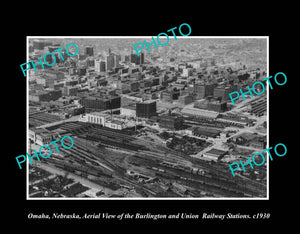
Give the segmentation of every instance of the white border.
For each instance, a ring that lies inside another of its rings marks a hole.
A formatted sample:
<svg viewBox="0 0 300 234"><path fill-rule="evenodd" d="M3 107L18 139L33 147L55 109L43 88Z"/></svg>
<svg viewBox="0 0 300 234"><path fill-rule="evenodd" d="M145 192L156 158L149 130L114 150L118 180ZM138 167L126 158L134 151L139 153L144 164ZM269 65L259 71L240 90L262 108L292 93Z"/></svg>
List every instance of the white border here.
<svg viewBox="0 0 300 234"><path fill-rule="evenodd" d="M89 200L112 200L110 201L117 200L269 200L269 157L267 157L267 197L261 198L254 198L244 197L238 198L236 197L220 198L164 198L166 197L160 198L126 198L68 198L35 198L29 197L29 164L27 159L26 161L27 165L26 166L26 200ZM50 38L86 38L93 39L100 38L106 39L113 38L150 38L153 36L26 36L26 60L29 61L29 39ZM267 55L267 78L269 75L269 36L190 36L186 37L180 36L176 36L179 38L196 38L209 39L214 38L237 39L249 39L253 38L262 39L267 39L267 47L266 51ZM26 101L27 108L26 118L27 120L26 125L26 152L28 152L29 113L29 80L26 83L27 103ZM269 146L269 85L268 83L267 94L267 149ZM28 71L26 71L27 75L26 78L28 78ZM171 38L173 36L168 36Z"/></svg>

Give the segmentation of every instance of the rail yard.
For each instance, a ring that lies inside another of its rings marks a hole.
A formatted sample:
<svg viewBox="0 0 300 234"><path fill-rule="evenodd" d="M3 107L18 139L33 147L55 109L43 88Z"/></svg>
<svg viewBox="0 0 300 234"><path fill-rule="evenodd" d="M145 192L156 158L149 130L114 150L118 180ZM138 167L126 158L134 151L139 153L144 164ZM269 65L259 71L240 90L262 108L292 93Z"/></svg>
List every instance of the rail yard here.
<svg viewBox="0 0 300 234"><path fill-rule="evenodd" d="M265 185L249 179L245 177L237 177L233 178L228 172L227 165L220 163L213 163L180 154L166 147L162 151L162 146L156 147L154 143L143 140L139 140L129 132L109 129L95 124L75 122L69 122L48 128L54 131L58 128L65 130L74 140L74 146L70 149L66 150L62 148L62 154L53 156L41 162L66 171L87 178L96 183L114 190L121 188L128 188L136 190L141 196L152 197L160 197L164 194L171 194L178 197L204 197L212 194L216 197L258 197L265 194Z"/></svg>

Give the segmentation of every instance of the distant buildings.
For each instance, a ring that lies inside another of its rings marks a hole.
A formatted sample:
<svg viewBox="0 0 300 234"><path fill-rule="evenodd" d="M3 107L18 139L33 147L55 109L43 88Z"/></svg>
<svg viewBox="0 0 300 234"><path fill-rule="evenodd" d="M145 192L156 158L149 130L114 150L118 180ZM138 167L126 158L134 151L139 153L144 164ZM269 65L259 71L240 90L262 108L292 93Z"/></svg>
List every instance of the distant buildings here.
<svg viewBox="0 0 300 234"><path fill-rule="evenodd" d="M110 48L108 54L105 58L105 61L106 71L110 71L114 69L112 68L118 68L120 65L121 57L122 56L117 54L111 53L111 52Z"/></svg>
<svg viewBox="0 0 300 234"><path fill-rule="evenodd" d="M63 90L63 95L66 96L77 96L78 91L78 87L70 86L65 86Z"/></svg>
<svg viewBox="0 0 300 234"><path fill-rule="evenodd" d="M33 48L37 50L43 50L45 46L45 41L43 40L35 39L37 40L33 40Z"/></svg>
<svg viewBox="0 0 300 234"><path fill-rule="evenodd" d="M66 86L73 86L78 84L80 82L77 80L66 80L65 83Z"/></svg>
<svg viewBox="0 0 300 234"><path fill-rule="evenodd" d="M107 56L106 57L106 71L112 70L114 68L119 67L119 63L121 59L120 55L111 54Z"/></svg>
<svg viewBox="0 0 300 234"><path fill-rule="evenodd" d="M76 69L76 73L80 76L84 76L85 75L87 70L86 67L80 67Z"/></svg>
<svg viewBox="0 0 300 234"><path fill-rule="evenodd" d="M122 93L125 93L134 92L138 91L140 87L140 83L136 81L127 81L129 82L125 82L121 84Z"/></svg>
<svg viewBox="0 0 300 234"><path fill-rule="evenodd" d="M178 101L180 104L187 105L193 102L193 96L188 94L187 95L183 95L179 96Z"/></svg>
<svg viewBox="0 0 300 234"><path fill-rule="evenodd" d="M105 61L97 60L95 60L95 71L98 72L105 72L106 70L106 65Z"/></svg>
<svg viewBox="0 0 300 234"><path fill-rule="evenodd" d="M133 53L131 53L130 58L130 62L135 64L137 65L144 64L144 53L142 52L139 57L135 52Z"/></svg>
<svg viewBox="0 0 300 234"><path fill-rule="evenodd" d="M49 77L43 76L45 77L37 77L36 79L36 83L39 85L41 85L45 87L49 87L54 85L54 79L53 79Z"/></svg>
<svg viewBox="0 0 300 234"><path fill-rule="evenodd" d="M191 76L193 72L192 69L193 68L184 68L182 71L182 75L183 77L187 77Z"/></svg>
<svg viewBox="0 0 300 234"><path fill-rule="evenodd" d="M85 54L85 55L90 56L94 56L94 51L92 46L85 46L85 52L84 50Z"/></svg>
<svg viewBox="0 0 300 234"><path fill-rule="evenodd" d="M45 75L52 78L57 80L61 80L64 79L64 73L59 71L49 70L45 70L44 73Z"/></svg>
<svg viewBox="0 0 300 234"><path fill-rule="evenodd" d="M114 55L114 67L116 67L116 68L120 66L121 56L122 55Z"/></svg>
<svg viewBox="0 0 300 234"><path fill-rule="evenodd" d="M112 70L114 68L115 64L115 59L113 54L110 54L106 56L106 71Z"/></svg>
<svg viewBox="0 0 300 234"><path fill-rule="evenodd" d="M44 75L37 76L36 79L36 83L45 86L43 87L47 87L54 88L54 85L58 82L64 79L64 73L57 71L49 70L45 70L43 74Z"/></svg>
<svg viewBox="0 0 300 234"><path fill-rule="evenodd" d="M166 90L161 92L161 100L166 102L170 102L174 100L177 100L180 94L180 91L176 89L172 89L170 90Z"/></svg>

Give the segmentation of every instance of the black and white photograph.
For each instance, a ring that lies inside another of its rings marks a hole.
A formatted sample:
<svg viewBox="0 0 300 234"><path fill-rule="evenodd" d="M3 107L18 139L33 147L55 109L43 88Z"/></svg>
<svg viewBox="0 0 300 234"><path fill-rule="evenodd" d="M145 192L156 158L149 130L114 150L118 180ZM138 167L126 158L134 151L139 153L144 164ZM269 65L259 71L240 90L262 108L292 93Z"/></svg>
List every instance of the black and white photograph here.
<svg viewBox="0 0 300 234"><path fill-rule="evenodd" d="M268 199L268 160L258 156L255 163L246 165L248 157L267 148L268 131L267 82L264 78L268 77L268 37L175 37L159 37L159 43L150 37L29 37L27 39L28 59L32 68L27 71L28 91L28 154L32 156L37 152L39 157L33 157L25 163L19 163L21 168L29 165L28 176L28 199L221 199ZM134 49L134 44L145 45L141 52ZM60 139L65 136L72 137L65 140L67 147L63 147Z"/></svg>

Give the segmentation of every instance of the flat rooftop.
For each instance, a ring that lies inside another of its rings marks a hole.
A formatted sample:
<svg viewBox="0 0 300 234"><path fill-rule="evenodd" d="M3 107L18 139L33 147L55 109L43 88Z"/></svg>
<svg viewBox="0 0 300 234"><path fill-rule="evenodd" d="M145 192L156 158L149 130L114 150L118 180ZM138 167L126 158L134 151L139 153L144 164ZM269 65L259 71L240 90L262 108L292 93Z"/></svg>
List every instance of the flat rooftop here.
<svg viewBox="0 0 300 234"><path fill-rule="evenodd" d="M154 100L146 100L140 103L146 103L147 104L152 103L157 101Z"/></svg>
<svg viewBox="0 0 300 234"><path fill-rule="evenodd" d="M94 100L108 100L120 97L121 96L113 95L98 95L100 94L96 95L98 94L93 95L89 94L86 96L82 98Z"/></svg>
<svg viewBox="0 0 300 234"><path fill-rule="evenodd" d="M225 154L226 152L227 154L227 151L216 149L214 148L206 152L207 153L216 155L220 156Z"/></svg>
<svg viewBox="0 0 300 234"><path fill-rule="evenodd" d="M196 116L200 116L208 118L212 118L216 119L219 114L218 112L203 110L205 109L201 109L190 107L184 107L181 111L182 114L192 115Z"/></svg>
<svg viewBox="0 0 300 234"><path fill-rule="evenodd" d="M91 112L86 114L93 115L103 117L109 116L109 114L97 112Z"/></svg>

